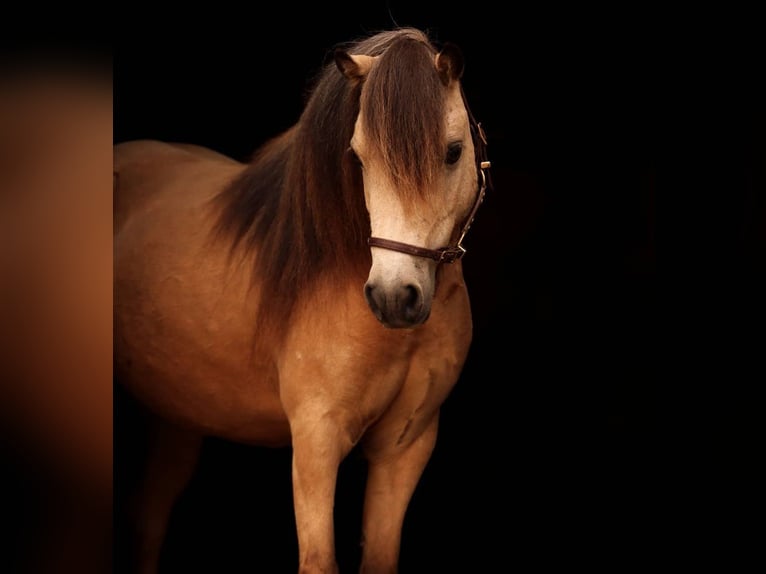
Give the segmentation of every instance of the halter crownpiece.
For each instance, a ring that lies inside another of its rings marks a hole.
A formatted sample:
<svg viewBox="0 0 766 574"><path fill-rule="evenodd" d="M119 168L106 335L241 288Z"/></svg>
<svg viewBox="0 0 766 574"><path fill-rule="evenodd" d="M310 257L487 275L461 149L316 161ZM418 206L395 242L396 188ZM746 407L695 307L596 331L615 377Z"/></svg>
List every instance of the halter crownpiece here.
<svg viewBox="0 0 766 574"><path fill-rule="evenodd" d="M368 246L391 250L415 256L433 259L439 263L452 263L462 258L466 251L462 244L465 237L472 224L479 207L483 201L487 187L491 185L488 171L491 165L487 155L487 140L486 135L480 123L476 121L468 105L464 92L461 86L461 94L469 119L471 133L475 151L478 175L478 194L455 245L432 249L417 246L389 239L377 237L369 237Z"/></svg>

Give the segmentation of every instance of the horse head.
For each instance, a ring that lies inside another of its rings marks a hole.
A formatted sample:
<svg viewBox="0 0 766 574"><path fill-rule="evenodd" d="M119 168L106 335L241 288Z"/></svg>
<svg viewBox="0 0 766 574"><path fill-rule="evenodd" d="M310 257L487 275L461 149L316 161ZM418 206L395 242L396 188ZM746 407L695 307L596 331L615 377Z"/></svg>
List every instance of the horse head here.
<svg viewBox="0 0 766 574"><path fill-rule="evenodd" d="M474 129L460 83L464 67L462 54L456 46L446 45L439 51L416 39L406 38L390 45L381 55L355 54L342 50L335 51L335 64L348 81L359 83L359 108L349 149L361 167L365 201L370 220L372 264L364 288L365 297L373 313L384 326L392 328L410 328L424 323L429 316L436 286L438 265L459 259L463 251L460 242L483 195L483 166L477 162L474 140Z"/></svg>

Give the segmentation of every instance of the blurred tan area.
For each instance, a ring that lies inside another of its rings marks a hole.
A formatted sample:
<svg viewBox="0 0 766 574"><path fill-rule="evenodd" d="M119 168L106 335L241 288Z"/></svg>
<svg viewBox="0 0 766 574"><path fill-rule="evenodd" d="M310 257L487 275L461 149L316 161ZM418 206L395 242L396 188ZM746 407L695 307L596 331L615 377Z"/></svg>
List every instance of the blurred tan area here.
<svg viewBox="0 0 766 574"><path fill-rule="evenodd" d="M113 453L112 442L112 70L57 63L49 65L0 66L0 470L6 479L0 502L6 510L0 526L15 533L2 551L15 572L106 572L110 564Z"/></svg>

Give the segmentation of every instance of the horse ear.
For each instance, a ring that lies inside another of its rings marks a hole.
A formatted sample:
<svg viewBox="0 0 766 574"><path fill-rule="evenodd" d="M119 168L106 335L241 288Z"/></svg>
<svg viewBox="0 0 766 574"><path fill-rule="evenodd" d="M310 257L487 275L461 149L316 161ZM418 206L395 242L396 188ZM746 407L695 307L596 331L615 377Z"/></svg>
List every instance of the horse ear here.
<svg viewBox="0 0 766 574"><path fill-rule="evenodd" d="M346 78L358 80L366 76L373 64L375 57L366 55L352 55L341 49L337 49L334 54L335 63L339 70Z"/></svg>
<svg viewBox="0 0 766 574"><path fill-rule="evenodd" d="M447 42L442 48L440 52L436 55L435 64L441 80L444 85L448 86L450 82L459 80L462 76L464 69L464 61L462 51L455 45Z"/></svg>

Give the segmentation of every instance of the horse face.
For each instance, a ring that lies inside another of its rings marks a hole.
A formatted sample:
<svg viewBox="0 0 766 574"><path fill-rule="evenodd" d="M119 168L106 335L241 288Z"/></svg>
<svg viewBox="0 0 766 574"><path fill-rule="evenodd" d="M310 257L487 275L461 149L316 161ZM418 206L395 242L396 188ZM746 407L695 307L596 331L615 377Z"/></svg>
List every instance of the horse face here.
<svg viewBox="0 0 766 574"><path fill-rule="evenodd" d="M468 115L458 80L462 69L462 61L442 52L434 59L445 91L445 99L441 147L442 155L433 176L428 179L428 189L401 189L382 157L378 146L370 145L363 118L363 102L354 129L351 146L362 167L364 193L373 236L429 249L436 249L450 245L460 230L476 198L477 190L477 171ZM424 323L429 317L434 294L438 262L432 259L373 246L371 250L372 264L364 290L368 304L377 318L384 326L392 328L409 328ZM351 76L364 76L364 67L373 65L375 58L352 56L357 65Z"/></svg>

